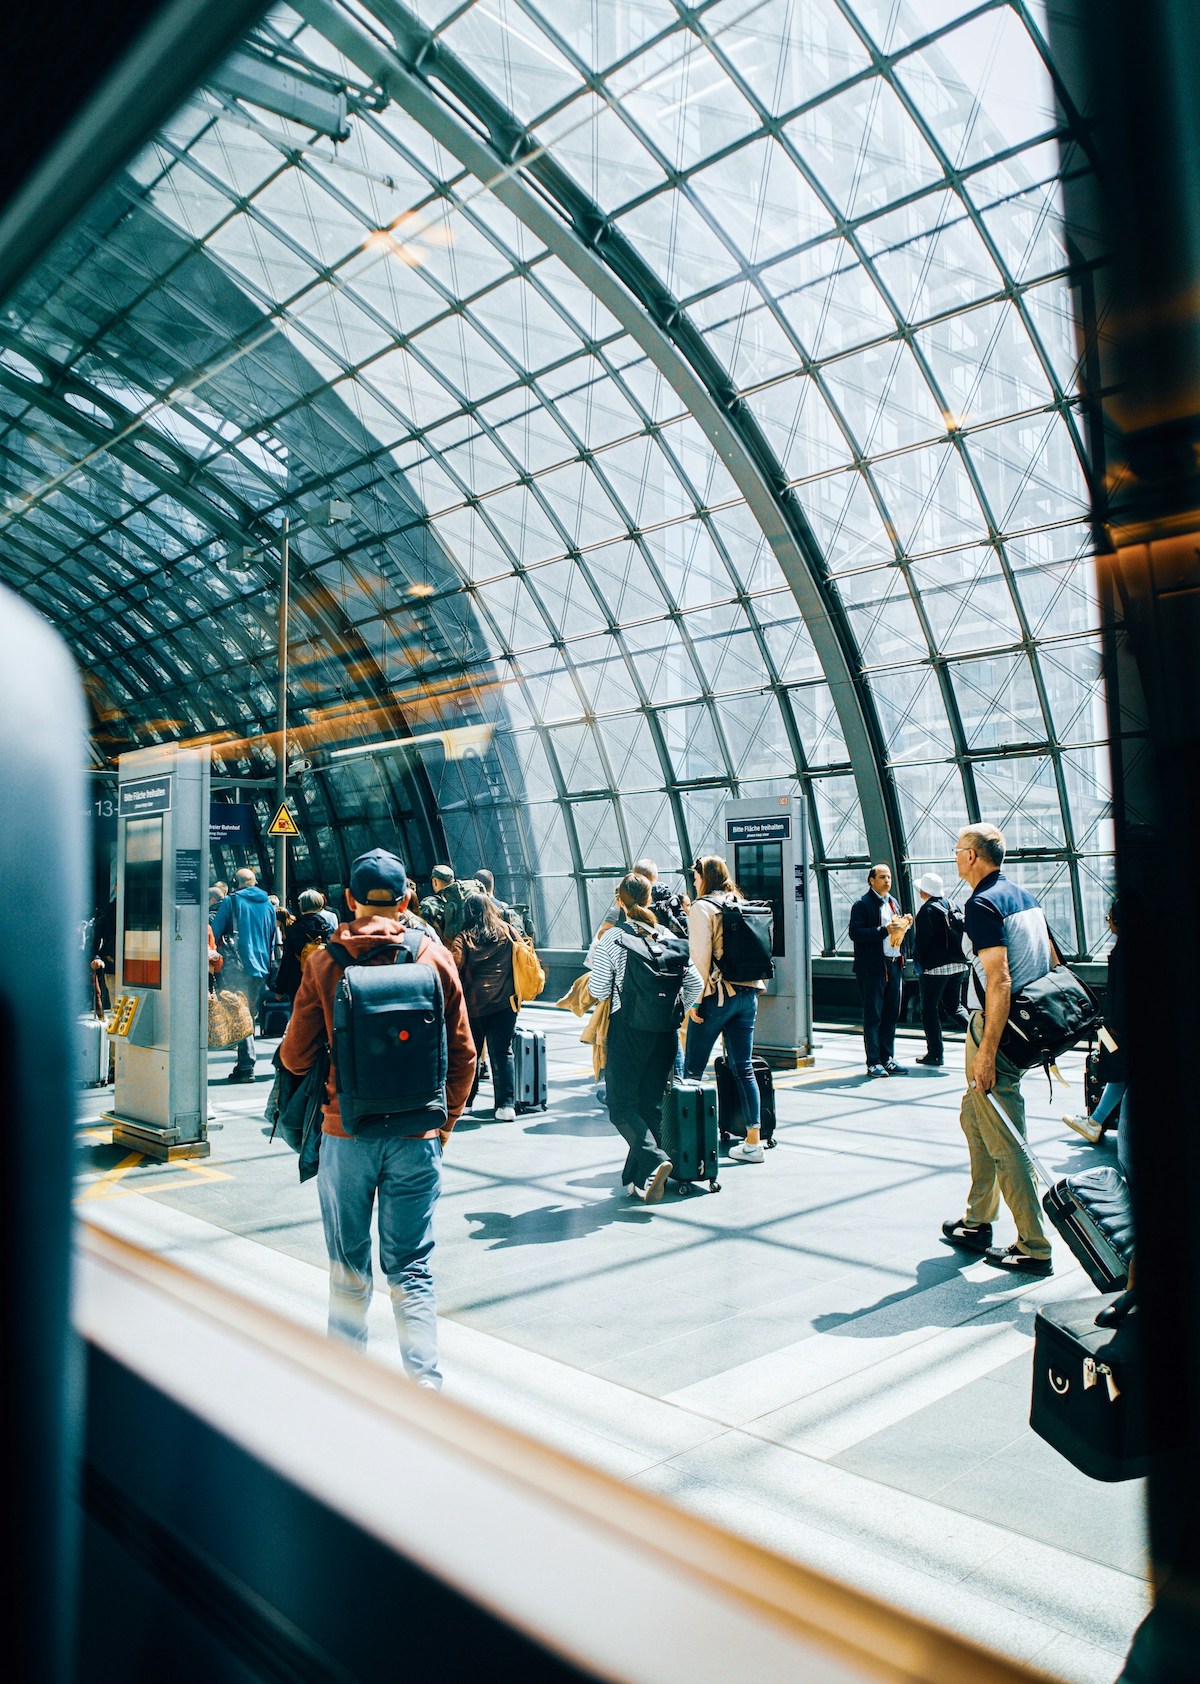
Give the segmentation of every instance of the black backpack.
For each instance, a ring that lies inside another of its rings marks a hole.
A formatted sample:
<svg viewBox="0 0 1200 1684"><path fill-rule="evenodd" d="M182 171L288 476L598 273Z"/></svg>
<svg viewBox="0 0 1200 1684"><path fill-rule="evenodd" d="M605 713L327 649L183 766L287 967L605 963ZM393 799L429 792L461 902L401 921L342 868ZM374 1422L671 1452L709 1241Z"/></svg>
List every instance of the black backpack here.
<svg viewBox="0 0 1200 1684"><path fill-rule="evenodd" d="M684 1016L683 983L690 957L688 943L668 933L651 938L638 933L629 922L618 927L614 940L626 953L625 968L616 1003L627 1026L646 1033L675 1033Z"/></svg>
<svg viewBox="0 0 1200 1684"><path fill-rule="evenodd" d="M940 907L944 915L944 924L941 933L940 953L936 948L927 955L928 962L921 960L926 970L934 970L946 965L966 962L962 944L965 931L965 921L961 910L949 906L941 896L929 903L931 907Z"/></svg>
<svg viewBox="0 0 1200 1684"><path fill-rule="evenodd" d="M770 903L747 900L731 895L726 897L710 896L702 897L718 907L721 919L722 955L719 964L720 976L728 983L747 983L770 980L776 975L773 957L773 909Z"/></svg>
<svg viewBox="0 0 1200 1684"><path fill-rule="evenodd" d="M414 1134L445 1124L448 1056L443 990L437 968L416 959L425 931L406 930L401 945L384 944L353 960L337 942L326 949L344 971L333 1002L333 1058L342 1125L349 1134ZM382 953L392 953L392 964L373 963Z"/></svg>

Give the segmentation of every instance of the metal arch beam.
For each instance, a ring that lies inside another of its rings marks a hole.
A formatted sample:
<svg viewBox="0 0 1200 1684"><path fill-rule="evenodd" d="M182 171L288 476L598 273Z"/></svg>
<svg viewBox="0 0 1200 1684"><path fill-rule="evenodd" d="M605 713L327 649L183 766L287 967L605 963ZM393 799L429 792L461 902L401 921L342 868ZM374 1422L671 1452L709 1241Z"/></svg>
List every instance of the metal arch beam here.
<svg viewBox="0 0 1200 1684"><path fill-rule="evenodd" d="M720 365L703 368L700 336L686 354L674 337L685 322L677 305L623 239L609 229L602 212L551 166L529 166L571 222L556 214L511 169L529 143L523 128L414 23L410 43L414 62L420 55L421 73L326 0L294 0L301 15L468 169L590 289L661 371L695 419L734 480L768 540L800 608L825 674L852 762L870 856L903 860L903 833L894 786L885 780L882 732L853 657L853 640L823 586L820 550L769 449L747 416L740 414ZM481 119L493 137L491 145L479 138L428 85L424 73L435 68L469 106L490 108ZM400 33L407 14L388 6Z"/></svg>
<svg viewBox="0 0 1200 1684"><path fill-rule="evenodd" d="M126 464L202 520L213 533L240 547L248 536L265 535L274 544L277 535L256 511L241 505L241 519L235 519L203 492L208 473L169 439L155 437L154 444L177 463L178 473L169 471L125 439L114 438L108 428L85 416L43 384L29 380L0 364L0 383L62 426ZM372 694L388 715L390 728L403 735L411 734L406 719L391 700L388 685L369 650L342 616L329 589L301 561L296 578L309 599L305 609L313 625L331 639L333 652L352 661L366 677ZM423 768L413 774L413 809L433 851L437 851L440 828L435 819L436 806ZM72 373L67 384L111 417L118 430L134 420L108 395L94 391ZM214 488L224 504L239 507L238 498L222 484ZM5 524L19 524L19 513L13 512ZM170 632L162 634L170 642Z"/></svg>

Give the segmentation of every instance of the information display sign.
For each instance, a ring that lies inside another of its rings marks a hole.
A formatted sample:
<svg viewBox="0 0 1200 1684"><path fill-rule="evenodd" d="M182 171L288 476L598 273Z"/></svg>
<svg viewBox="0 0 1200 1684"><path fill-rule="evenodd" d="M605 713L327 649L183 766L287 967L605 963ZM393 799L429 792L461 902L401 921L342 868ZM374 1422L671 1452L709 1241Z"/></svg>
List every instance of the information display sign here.
<svg viewBox="0 0 1200 1684"><path fill-rule="evenodd" d="M117 995L111 1021L115 1059L114 1105L109 1115L115 1144L159 1161L207 1157L207 1047L208 929L204 897L208 879L209 751L165 744L120 755L117 796Z"/></svg>
<svg viewBox="0 0 1200 1684"><path fill-rule="evenodd" d="M724 829L727 851L736 882L748 898L769 903L773 912L772 948L776 973L760 996L754 1049L780 1068L812 1063L810 919L808 876L807 812L801 795L775 795L734 799L725 804Z"/></svg>

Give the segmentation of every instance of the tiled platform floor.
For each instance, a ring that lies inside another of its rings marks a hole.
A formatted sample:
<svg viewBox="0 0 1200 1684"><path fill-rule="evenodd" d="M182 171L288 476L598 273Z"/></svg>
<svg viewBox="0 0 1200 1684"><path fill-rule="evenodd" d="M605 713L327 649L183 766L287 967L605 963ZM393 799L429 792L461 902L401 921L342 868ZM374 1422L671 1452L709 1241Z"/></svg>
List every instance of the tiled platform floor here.
<svg viewBox="0 0 1200 1684"><path fill-rule="evenodd" d="M594 1097L587 1054L569 1015L534 1009L528 1017L549 1034L552 1109L499 1126L487 1116L464 1119L448 1150L436 1262L448 1387L467 1400L791 1555L853 1581L1070 1681L1111 1681L1149 1600L1142 1488L1087 1481L1032 1434L1027 1424L1032 1317L1039 1302L1093 1291L1059 1245L1054 1278L1016 1283L937 1240L941 1219L961 1212L967 1159L956 1117L963 1084L953 1048L948 1070L870 1082L861 1073L861 1042L846 1034L820 1036L817 1069L778 1078L779 1146L762 1166L728 1164L717 1196L698 1191L648 1210L621 1196L616 1177L624 1150ZM212 1061L213 1158L190 1169L132 1162L88 1126L108 1096L84 1096L80 1211L321 1325L325 1267L314 1183L299 1188L292 1154L264 1139L260 1116L268 1085L224 1087L225 1060ZM1079 1168L1097 1157L1055 1119L1079 1103L1079 1060L1065 1061L1074 1086L1050 1096L1037 1075L1025 1080L1034 1144L1054 1169ZM396 1360L386 1298L373 1306L373 1353ZM898 1049L902 1060L922 1049L914 1038Z"/></svg>

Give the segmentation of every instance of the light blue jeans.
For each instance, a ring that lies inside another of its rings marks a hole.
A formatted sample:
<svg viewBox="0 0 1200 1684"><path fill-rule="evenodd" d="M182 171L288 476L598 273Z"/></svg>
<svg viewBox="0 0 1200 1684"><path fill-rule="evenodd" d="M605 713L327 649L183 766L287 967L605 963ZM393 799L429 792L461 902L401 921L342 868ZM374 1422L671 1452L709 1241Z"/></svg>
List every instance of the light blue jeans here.
<svg viewBox="0 0 1200 1684"><path fill-rule="evenodd" d="M367 1344L367 1313L373 1290L371 1218L377 1200L380 1262L388 1283L404 1367L412 1377L441 1386L442 1377L437 1365L437 1319L431 1260L434 1245L433 1218L441 1187L441 1140L390 1136L345 1138L325 1133L321 1142L318 1191L330 1268L328 1332L361 1347Z"/></svg>
<svg viewBox="0 0 1200 1684"><path fill-rule="evenodd" d="M723 1038L725 1056L739 1090L743 1115L749 1128L759 1128L761 1120L760 1096L751 1063L759 993L751 987L729 990L723 1004L718 1005L716 994L709 995L697 1008L702 1013L702 1022L688 1021L685 1061L685 1076L693 1081L701 1079L718 1036Z"/></svg>

